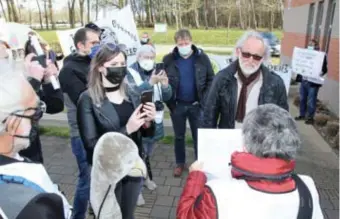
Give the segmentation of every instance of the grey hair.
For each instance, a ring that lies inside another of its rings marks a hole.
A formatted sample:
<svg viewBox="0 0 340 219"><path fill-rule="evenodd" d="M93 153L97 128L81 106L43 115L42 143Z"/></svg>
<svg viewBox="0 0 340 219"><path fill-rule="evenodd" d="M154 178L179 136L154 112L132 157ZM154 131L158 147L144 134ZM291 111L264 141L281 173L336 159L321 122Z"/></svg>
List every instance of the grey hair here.
<svg viewBox="0 0 340 219"><path fill-rule="evenodd" d="M234 60L238 59L237 53L237 49L242 48L245 42L250 38L255 38L261 40L263 43L265 48L265 52L263 58L264 65L265 64L267 64L271 57L270 49L271 49L270 45L267 39L264 38L259 32L255 31L246 31L237 42L235 47L233 53L232 59Z"/></svg>
<svg viewBox="0 0 340 219"><path fill-rule="evenodd" d="M154 53L152 54L156 55L156 51L154 47L150 45L143 45L137 50L136 57L137 55L137 59L144 53Z"/></svg>
<svg viewBox="0 0 340 219"><path fill-rule="evenodd" d="M295 159L298 150L301 146L301 142L295 121L289 113L289 112L273 104L264 104L266 105L261 105L247 114L243 123L243 137L246 151L258 157L275 157L287 160Z"/></svg>

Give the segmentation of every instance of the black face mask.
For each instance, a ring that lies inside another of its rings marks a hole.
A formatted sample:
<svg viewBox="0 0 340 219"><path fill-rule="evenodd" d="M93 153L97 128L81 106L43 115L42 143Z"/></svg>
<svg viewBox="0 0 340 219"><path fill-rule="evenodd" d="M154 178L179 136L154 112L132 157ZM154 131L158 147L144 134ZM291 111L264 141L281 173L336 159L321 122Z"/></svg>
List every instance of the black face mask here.
<svg viewBox="0 0 340 219"><path fill-rule="evenodd" d="M120 85L124 79L127 73L127 69L126 66L121 66L123 67L110 67L106 68L107 72L106 76L105 76L107 80L113 84L118 84Z"/></svg>
<svg viewBox="0 0 340 219"><path fill-rule="evenodd" d="M117 87L104 87L105 92L112 92L116 91L120 89L120 86L115 86Z"/></svg>

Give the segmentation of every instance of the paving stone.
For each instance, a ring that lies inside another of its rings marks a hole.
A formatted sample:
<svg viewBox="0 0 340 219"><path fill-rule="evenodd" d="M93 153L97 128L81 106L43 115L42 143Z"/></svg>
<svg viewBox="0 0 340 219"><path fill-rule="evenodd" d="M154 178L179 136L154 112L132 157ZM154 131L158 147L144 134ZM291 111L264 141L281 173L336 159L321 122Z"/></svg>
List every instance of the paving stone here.
<svg viewBox="0 0 340 219"><path fill-rule="evenodd" d="M153 181L158 185L164 185L166 177L153 177Z"/></svg>
<svg viewBox="0 0 340 219"><path fill-rule="evenodd" d="M172 206L174 199L174 197L170 196L164 196L158 195L156 200L155 205L164 206Z"/></svg>
<svg viewBox="0 0 340 219"><path fill-rule="evenodd" d="M169 219L175 219L176 217L176 208L171 208L170 212Z"/></svg>
<svg viewBox="0 0 340 219"><path fill-rule="evenodd" d="M337 210L333 210L325 209L325 212L328 219L339 219L339 211Z"/></svg>
<svg viewBox="0 0 340 219"><path fill-rule="evenodd" d="M156 194L159 195L169 195L170 189L172 187L168 186L158 186L156 190Z"/></svg>
<svg viewBox="0 0 340 219"><path fill-rule="evenodd" d="M164 185L175 186L180 186L181 184L182 179L180 178L167 177L166 181L165 181Z"/></svg>
<svg viewBox="0 0 340 219"><path fill-rule="evenodd" d="M169 168L170 166L169 162L158 162L156 166L156 168L161 168L161 169L165 168Z"/></svg>
<svg viewBox="0 0 340 219"><path fill-rule="evenodd" d="M151 212L151 217L162 218L169 218L169 214L171 209L170 207L160 206L155 205Z"/></svg>
<svg viewBox="0 0 340 219"><path fill-rule="evenodd" d="M169 195L170 194L172 196L178 196L179 197L180 196L182 192L182 188L180 187L171 187Z"/></svg>
<svg viewBox="0 0 340 219"><path fill-rule="evenodd" d="M169 177L173 176L173 170L171 169L163 169L160 174L160 176L164 176Z"/></svg>
<svg viewBox="0 0 340 219"><path fill-rule="evenodd" d="M175 197L174 199L173 206L176 207L178 206L178 204L180 197Z"/></svg>

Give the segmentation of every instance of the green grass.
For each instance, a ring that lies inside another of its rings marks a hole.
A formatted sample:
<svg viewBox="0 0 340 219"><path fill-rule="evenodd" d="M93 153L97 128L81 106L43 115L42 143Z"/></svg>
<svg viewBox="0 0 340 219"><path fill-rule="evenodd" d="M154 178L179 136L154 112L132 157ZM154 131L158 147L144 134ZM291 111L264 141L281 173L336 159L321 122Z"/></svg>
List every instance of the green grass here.
<svg viewBox="0 0 340 219"><path fill-rule="evenodd" d="M208 50L204 50L205 53L209 54L220 55L224 56L228 56L232 55L232 52L228 51L222 51Z"/></svg>
<svg viewBox="0 0 340 219"><path fill-rule="evenodd" d="M49 136L53 136L65 138L69 138L70 137L69 132L69 128L67 127L48 126L40 126L39 130L41 135ZM173 144L174 142L174 136L172 135L166 135L161 141L160 139L160 143L165 144ZM186 139L186 144L189 145L193 145L193 139L189 136L187 136Z"/></svg>
<svg viewBox="0 0 340 219"><path fill-rule="evenodd" d="M246 30L234 29L229 29L229 36L227 39L227 29L213 29L209 30L199 29L191 29L193 40L194 43L206 46L230 46L235 45L237 40ZM147 29L138 29L139 35L142 35L143 32L147 32L151 35L153 43L158 44L174 44L174 35L176 31L174 28L169 28L167 33L154 33L152 27ZM44 39L50 43L59 42L55 30L43 30L41 31L37 31ZM282 30L275 30L274 33L280 40L282 37Z"/></svg>

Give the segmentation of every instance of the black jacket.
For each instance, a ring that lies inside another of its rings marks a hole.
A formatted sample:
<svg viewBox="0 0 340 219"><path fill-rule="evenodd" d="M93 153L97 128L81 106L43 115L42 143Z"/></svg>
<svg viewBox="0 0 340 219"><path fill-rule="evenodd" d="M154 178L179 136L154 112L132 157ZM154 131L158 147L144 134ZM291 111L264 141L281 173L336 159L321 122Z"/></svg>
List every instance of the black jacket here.
<svg viewBox="0 0 340 219"><path fill-rule="evenodd" d="M76 53L73 53L65 58L63 66L59 74L59 79L61 86L63 92L67 94L75 105L76 105L79 97L82 92L86 90L88 72L89 74L91 60L89 56L82 56Z"/></svg>
<svg viewBox="0 0 340 219"><path fill-rule="evenodd" d="M237 60L226 68L220 71L215 77L208 95L204 110L203 127L206 128L225 128L230 129L235 128L235 122L237 107L237 94L238 90L237 79L234 77L237 70ZM289 109L286 89L283 80L276 74L272 72L266 67L262 65L261 70L263 77L263 84L260 90L258 104L261 105L270 103L275 104L287 110Z"/></svg>
<svg viewBox="0 0 340 219"><path fill-rule="evenodd" d="M64 103L63 94L61 89L55 90L54 89L51 83L41 85L41 82L33 78L30 78L29 81L34 90L35 90L41 101L45 102L46 106L46 113L51 114L55 114L63 111L64 107ZM27 149L20 151L20 155L26 157L35 162L42 163L43 163L43 159L40 139L39 134L39 130L36 138L32 141L30 145Z"/></svg>
<svg viewBox="0 0 340 219"><path fill-rule="evenodd" d="M196 56L195 59L195 75L197 94L196 93L199 103L203 107L205 99L214 77L214 73L209 57L200 49L193 45L192 47L193 51L192 55ZM166 72L169 79L169 83L172 88L172 96L170 100L166 102L168 108L172 111L176 106L176 96L180 78L179 77L179 70L176 61L179 57L178 48L176 47L173 51L164 57L163 60Z"/></svg>
<svg viewBox="0 0 340 219"><path fill-rule="evenodd" d="M125 126L120 128L119 118L114 107L110 101L106 97L100 106L95 105L89 95L88 91L84 91L81 95L78 102L77 109L77 119L80 135L87 153L87 160L89 164L92 164L92 160L94 148L97 142L101 136L108 132L119 132L123 134L128 136ZM153 136L154 132L154 123L152 126L147 129L142 128L135 134L130 136L134 141L138 147L141 158L144 158L144 150L142 144L142 137L149 137ZM139 101L131 96L130 99L135 109L139 105Z"/></svg>

